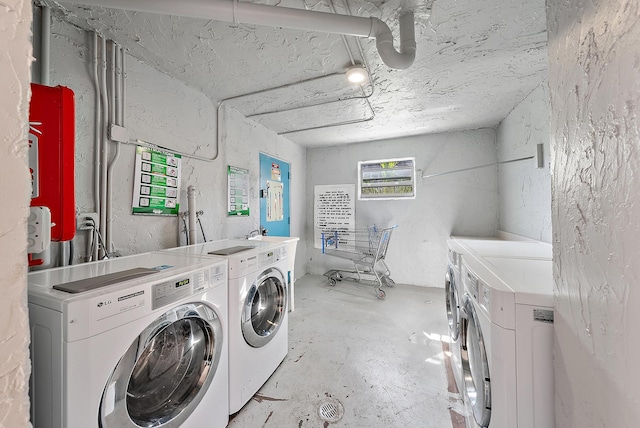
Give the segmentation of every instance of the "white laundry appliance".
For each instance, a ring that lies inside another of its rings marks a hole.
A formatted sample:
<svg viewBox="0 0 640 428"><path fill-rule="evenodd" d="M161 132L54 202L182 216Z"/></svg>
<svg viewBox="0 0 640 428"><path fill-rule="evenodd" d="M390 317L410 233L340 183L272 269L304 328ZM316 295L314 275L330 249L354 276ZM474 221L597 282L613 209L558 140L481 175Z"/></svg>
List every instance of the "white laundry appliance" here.
<svg viewBox="0 0 640 428"><path fill-rule="evenodd" d="M461 334L461 356L465 389L465 405L468 411L467 421L468 427L513 428L554 428L554 386L552 345L553 341L553 287L552 264L551 260L462 255L462 274L465 290L462 309Z"/></svg>
<svg viewBox="0 0 640 428"><path fill-rule="evenodd" d="M462 393L464 387L460 354L460 330L461 312L460 307L464 291L460 273L460 267L461 255L465 249L458 243L456 239L450 239L447 241L448 249L448 263L445 278L445 295L446 309L449 328L451 364L456 385L459 392Z"/></svg>
<svg viewBox="0 0 640 428"><path fill-rule="evenodd" d="M166 251L201 255L212 254L227 257L229 262L229 406L230 415L237 412L248 402L279 366L288 352L287 269L287 243L281 242L234 240L225 240L171 249Z"/></svg>
<svg viewBox="0 0 640 428"><path fill-rule="evenodd" d="M546 259L551 261L552 255L552 248L550 244L538 241L512 241L486 237L452 237L447 241L448 249L448 264L445 276L445 288L446 308L449 327L451 363L454 377L457 388L463 398L464 385L460 357L460 341L459 336L461 311L463 292L463 286L460 271L461 256L465 254L475 254L502 257Z"/></svg>
<svg viewBox="0 0 640 428"><path fill-rule="evenodd" d="M476 254L482 256L502 257L535 259L552 260L552 244L536 240L526 241L514 241L494 239L484 239L454 238L460 248L459 254Z"/></svg>
<svg viewBox="0 0 640 428"><path fill-rule="evenodd" d="M286 237L266 235L258 235L247 239L251 241L268 241L272 243L282 243L287 245L288 267L288 273L287 277L288 283L288 312L294 312L295 292L295 259L297 244L299 237Z"/></svg>
<svg viewBox="0 0 640 428"><path fill-rule="evenodd" d="M28 302L31 333L31 415L34 428L137 428L142 427L223 428L228 422L227 260L223 259L189 257L159 253L137 255L35 272L28 274Z"/></svg>

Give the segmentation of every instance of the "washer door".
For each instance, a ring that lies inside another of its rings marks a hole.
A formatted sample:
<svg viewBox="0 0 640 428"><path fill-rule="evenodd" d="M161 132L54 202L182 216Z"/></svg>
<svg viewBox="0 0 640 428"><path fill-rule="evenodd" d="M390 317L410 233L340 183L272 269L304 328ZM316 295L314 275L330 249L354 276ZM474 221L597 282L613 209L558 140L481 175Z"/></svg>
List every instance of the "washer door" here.
<svg viewBox="0 0 640 428"><path fill-rule="evenodd" d="M264 346L273 338L281 326L286 310L287 297L286 284L283 274L277 269L271 268L263 272L249 290L243 306L241 321L242 332L246 342L251 346L256 348Z"/></svg>
<svg viewBox="0 0 640 428"><path fill-rule="evenodd" d="M121 358L108 381L101 400L99 418L100 428L159 427L173 428L182 425L202 399L215 375L221 355L223 338L221 322L212 309L202 303L192 303L178 306L159 317L141 333Z"/></svg>
<svg viewBox="0 0 640 428"><path fill-rule="evenodd" d="M475 421L480 427L485 428L489 426L491 415L491 388L489 366L482 332L473 301L469 295L465 295L464 304L464 316L461 323L461 359L466 393Z"/></svg>
<svg viewBox="0 0 640 428"><path fill-rule="evenodd" d="M450 335L452 341L457 341L459 336L460 314L458 303L458 296L457 285L455 282L455 277L452 265L449 265L445 277L445 290L446 308L449 327Z"/></svg>

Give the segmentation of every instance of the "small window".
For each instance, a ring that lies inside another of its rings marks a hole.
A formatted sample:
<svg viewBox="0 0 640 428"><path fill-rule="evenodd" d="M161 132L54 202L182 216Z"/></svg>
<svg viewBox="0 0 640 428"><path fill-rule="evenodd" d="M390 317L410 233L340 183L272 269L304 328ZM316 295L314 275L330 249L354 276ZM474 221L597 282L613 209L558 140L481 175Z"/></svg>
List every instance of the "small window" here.
<svg viewBox="0 0 640 428"><path fill-rule="evenodd" d="M412 199L416 197L415 186L415 158L402 158L395 159L368 161L358 161L358 200L364 200L407 199Z"/></svg>

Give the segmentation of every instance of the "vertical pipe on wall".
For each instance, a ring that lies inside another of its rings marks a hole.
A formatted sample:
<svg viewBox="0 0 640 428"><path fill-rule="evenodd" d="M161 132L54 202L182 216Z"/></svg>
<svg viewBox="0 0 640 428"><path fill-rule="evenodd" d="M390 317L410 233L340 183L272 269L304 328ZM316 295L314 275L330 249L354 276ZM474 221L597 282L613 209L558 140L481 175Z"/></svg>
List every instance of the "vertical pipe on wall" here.
<svg viewBox="0 0 640 428"><path fill-rule="evenodd" d="M50 82L49 76L50 66L50 30L51 20L50 7L42 5L41 24L41 46L40 59L41 63L40 72L41 84L49 86Z"/></svg>
<svg viewBox="0 0 640 428"><path fill-rule="evenodd" d="M114 124L116 116L116 75L116 45L113 40L109 40L110 49L108 51L108 60L107 69L108 75L107 79L108 87L107 85L108 101L108 112L109 118L108 125Z"/></svg>
<svg viewBox="0 0 640 428"><path fill-rule="evenodd" d="M126 55L124 48L120 46L121 66L121 99L119 124L124 127L125 125L125 119L124 121L126 106L126 63L125 59Z"/></svg>
<svg viewBox="0 0 640 428"><path fill-rule="evenodd" d="M119 88L119 58L120 58L118 45L113 41L111 41L110 61L109 63L110 73L109 122L108 126L110 127L117 123L119 114L119 103L118 98ZM114 142L116 144L114 156L108 166L106 178L107 185L106 212L105 245L108 253L113 251L112 244L112 219L113 187L113 173L115 166L120 154L120 143Z"/></svg>
<svg viewBox="0 0 640 428"><path fill-rule="evenodd" d="M122 105L121 101L122 77L122 66L121 62L122 58L122 47L114 42L113 44L115 52L115 80L114 84L115 98L115 116L114 120L115 124L121 126L121 107Z"/></svg>
<svg viewBox="0 0 640 428"><path fill-rule="evenodd" d="M100 59L101 63L100 84L100 89L102 104L102 125L100 129L101 134L100 157L100 204L101 208L99 229L102 235L105 236L107 217L107 179L108 155L107 134L106 130L108 125L108 100L107 89L106 40L103 36L101 39L101 54ZM106 255L104 249L101 248L99 252L101 259Z"/></svg>
<svg viewBox="0 0 640 428"><path fill-rule="evenodd" d="M41 6L40 26L39 31L40 49L38 61L41 64L38 71L40 75L38 83L49 86L50 58L50 8L47 6ZM52 261L51 252L53 251L50 244L42 253L34 254L35 258L43 260L42 265L32 267L32 269L45 269L55 266L55 262ZM59 258L61 262L62 252L65 248L64 243L61 243L58 247L60 251Z"/></svg>
<svg viewBox="0 0 640 428"><path fill-rule="evenodd" d="M94 31L93 34L93 66L94 88L95 105L94 106L94 120L95 124L94 141L94 206L98 219L101 218L100 201L100 154L102 130L102 123L101 100L99 78L99 35ZM90 258L97 261L98 253L98 244L97 229L93 230L90 249Z"/></svg>
<svg viewBox="0 0 640 428"><path fill-rule="evenodd" d="M196 216L196 207L195 186L190 185L187 192L188 202L188 226L189 244L197 244Z"/></svg>

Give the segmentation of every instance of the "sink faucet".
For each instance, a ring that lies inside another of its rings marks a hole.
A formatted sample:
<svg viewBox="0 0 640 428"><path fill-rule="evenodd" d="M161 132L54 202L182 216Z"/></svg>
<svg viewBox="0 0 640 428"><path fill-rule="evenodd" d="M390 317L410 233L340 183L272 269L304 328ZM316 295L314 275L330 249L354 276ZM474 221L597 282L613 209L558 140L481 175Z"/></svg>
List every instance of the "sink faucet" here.
<svg viewBox="0 0 640 428"><path fill-rule="evenodd" d="M252 237L260 235L265 236L267 235L268 231L269 230L265 229L262 225L258 229L250 231L246 236L245 234L245 238L248 239Z"/></svg>

